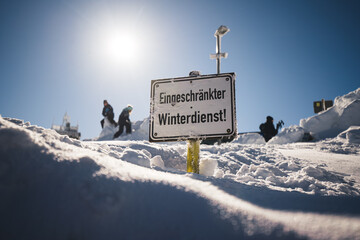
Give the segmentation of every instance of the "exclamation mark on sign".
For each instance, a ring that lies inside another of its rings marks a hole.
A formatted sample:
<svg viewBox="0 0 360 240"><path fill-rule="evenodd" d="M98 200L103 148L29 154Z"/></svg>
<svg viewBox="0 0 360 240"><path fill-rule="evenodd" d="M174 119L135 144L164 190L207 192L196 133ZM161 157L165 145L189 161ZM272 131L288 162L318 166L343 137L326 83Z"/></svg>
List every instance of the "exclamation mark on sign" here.
<svg viewBox="0 0 360 240"><path fill-rule="evenodd" d="M224 121L226 121L226 109L224 109Z"/></svg>

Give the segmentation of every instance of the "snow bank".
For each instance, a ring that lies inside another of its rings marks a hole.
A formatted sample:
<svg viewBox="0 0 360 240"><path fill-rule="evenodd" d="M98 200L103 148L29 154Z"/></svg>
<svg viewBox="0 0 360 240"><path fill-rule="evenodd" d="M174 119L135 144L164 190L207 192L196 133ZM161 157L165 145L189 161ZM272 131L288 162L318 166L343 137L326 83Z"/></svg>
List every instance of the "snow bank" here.
<svg viewBox="0 0 360 240"><path fill-rule="evenodd" d="M334 106L319 114L315 116L305 119L300 120L300 126L304 128L304 130L311 133L317 139L322 139L336 137L338 134L352 126L360 126L360 87L358 89L345 95L340 97L336 97L334 102Z"/></svg>
<svg viewBox="0 0 360 240"><path fill-rule="evenodd" d="M95 141L99 141L112 140L114 135L118 130L118 127L116 127L110 123L110 121L106 118L104 118L104 126L98 138L92 139Z"/></svg>
<svg viewBox="0 0 360 240"><path fill-rule="evenodd" d="M1 239L124 239L330 239L359 239L360 225L359 182L349 179L347 174L339 174L315 163L303 162L291 157L286 157L272 145L246 145L233 143L211 146L201 146L202 171L206 176L185 173L186 159L186 144L152 144L146 141L135 141L83 142L59 135L55 131L31 125L15 119L4 119L0 117L0 209ZM283 145L282 150L297 151L298 145ZM359 149L359 144L352 143L351 147ZM357 134L357 128L348 131ZM351 159L344 154L345 160Z"/></svg>
<svg viewBox="0 0 360 240"><path fill-rule="evenodd" d="M233 141L232 141L233 143L250 144L264 144L266 143L263 137L258 133L246 133L244 134L239 134L239 136Z"/></svg>
<svg viewBox="0 0 360 240"><path fill-rule="evenodd" d="M267 142L270 144L284 144L288 143L299 142L301 141L303 137L305 132L303 128L294 125L287 128L285 128L278 134Z"/></svg>
<svg viewBox="0 0 360 240"><path fill-rule="evenodd" d="M148 140L149 138L149 117L143 120L137 121L133 123L132 124L132 134L127 134L123 133L123 135L116 139L119 140Z"/></svg>
<svg viewBox="0 0 360 240"><path fill-rule="evenodd" d="M360 144L360 126L351 126L350 128L343 132L338 135L338 138L346 139L348 143L356 143Z"/></svg>
<svg viewBox="0 0 360 240"><path fill-rule="evenodd" d="M360 88L343 96L335 98L334 106L316 115L309 118L300 120L300 126L292 126L285 128L276 136L267 143L271 144L284 144L302 141L304 134L309 133L317 140L322 140L326 138L331 138L335 137L340 133L352 126L360 126ZM239 141L243 143L247 141Z"/></svg>
<svg viewBox="0 0 360 240"><path fill-rule="evenodd" d="M149 135L149 118L145 118L144 120L132 123L132 134L126 134L125 129L125 127L122 135L115 140L147 140ZM119 127L115 127L105 118L104 128L102 130L99 136L99 137L93 139L93 141L104 141L113 140L113 138L114 134L118 131Z"/></svg>

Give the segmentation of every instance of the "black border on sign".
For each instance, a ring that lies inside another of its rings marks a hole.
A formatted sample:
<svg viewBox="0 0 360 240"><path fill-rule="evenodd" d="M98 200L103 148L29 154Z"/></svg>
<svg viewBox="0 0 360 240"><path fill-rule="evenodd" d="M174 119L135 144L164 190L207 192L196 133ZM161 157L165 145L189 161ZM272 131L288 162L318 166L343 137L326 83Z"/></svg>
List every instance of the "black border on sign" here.
<svg viewBox="0 0 360 240"><path fill-rule="evenodd" d="M236 73L225 73L221 74L203 75L191 77L184 77L163 79L153 80L151 82L151 88L150 97L151 101L150 106L149 132L149 142L154 142L181 141L193 139L217 139L225 137L229 137L233 136L237 134L236 129L236 119L235 96L235 79ZM196 136L197 137L187 135L166 137L161 137L157 138L153 135L154 125L154 120L152 115L154 111L154 99L155 85L159 83L177 82L184 81L192 81L215 78L219 78L220 77L230 77L231 83L231 107L232 111L231 114L232 128L230 133L220 134L204 134Z"/></svg>

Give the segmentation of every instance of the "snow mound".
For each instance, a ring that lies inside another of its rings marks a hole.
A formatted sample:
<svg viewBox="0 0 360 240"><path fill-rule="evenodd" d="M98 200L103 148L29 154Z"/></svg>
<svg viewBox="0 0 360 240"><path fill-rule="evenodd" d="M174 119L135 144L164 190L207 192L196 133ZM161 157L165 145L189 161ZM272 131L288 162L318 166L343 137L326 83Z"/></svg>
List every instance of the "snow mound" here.
<svg viewBox="0 0 360 240"><path fill-rule="evenodd" d="M133 123L132 124L132 134L127 134L123 133L117 140L148 140L149 136L149 117L143 120L137 121Z"/></svg>
<svg viewBox="0 0 360 240"><path fill-rule="evenodd" d="M320 139L331 138L335 137L340 133L352 126L360 126L360 87L358 89L345 95L340 97L336 97L334 102L334 106L319 114L315 116L305 119L300 120L300 126L306 131L311 133L316 139Z"/></svg>
<svg viewBox="0 0 360 240"><path fill-rule="evenodd" d="M123 134L119 137L115 139L117 140L147 140L149 135L149 118L145 118L145 119L141 121L137 121L134 123L132 123L132 134L126 134L125 130L125 128ZM113 140L113 138L114 134L118 131L119 127L114 127L105 117L104 127L101 132L99 136L99 137L93 139L93 141L104 141Z"/></svg>
<svg viewBox="0 0 360 240"><path fill-rule="evenodd" d="M207 176L213 176L214 174L214 172L217 166L217 161L212 159L201 159L200 162L199 166L200 174Z"/></svg>
<svg viewBox="0 0 360 240"><path fill-rule="evenodd" d="M158 155L150 159L150 163L152 168L156 168L157 167L161 169L164 169L165 167L164 161L162 160L161 156Z"/></svg>
<svg viewBox="0 0 360 240"><path fill-rule="evenodd" d="M94 141L84 142L60 135L54 131L31 125L15 119L0 118L0 209L1 239L115 239L120 237L126 239L345 239L359 239L360 215L359 181L329 170L323 165L301 161L293 157L286 157L273 145L245 145L234 143L201 147L201 170L205 175L190 174L183 171L186 166L186 145L179 143L171 145L165 144L153 144L146 141ZM281 149L292 153L298 151L299 145L283 145ZM357 129L349 129L348 133L357 134ZM359 144L353 143L354 148L359 148ZM306 145L307 151L313 147ZM327 153L326 157L334 155Z"/></svg>
<svg viewBox="0 0 360 240"><path fill-rule="evenodd" d="M343 132L338 135L338 138L346 139L348 143L355 143L360 144L360 126L351 126L350 128Z"/></svg>
<svg viewBox="0 0 360 240"><path fill-rule="evenodd" d="M110 122L107 118L104 118L104 126L98 138L92 139L96 141L101 141L112 140L115 133L117 132L118 128L119 127L116 127L112 124Z"/></svg>
<svg viewBox="0 0 360 240"><path fill-rule="evenodd" d="M305 132L303 128L302 127L296 126L295 125L287 128L285 128L278 134L267 142L270 144L283 144L290 143L299 142L301 141L303 137Z"/></svg>
<svg viewBox="0 0 360 240"><path fill-rule="evenodd" d="M264 144L266 143L263 137L258 133L246 133L244 134L239 134L237 138L233 141L232 141L233 143L248 144Z"/></svg>
<svg viewBox="0 0 360 240"><path fill-rule="evenodd" d="M335 98L334 106L316 115L309 118L300 120L300 126L292 126L285 128L276 136L271 139L268 143L271 144L287 144L302 141L304 134L309 133L317 140L322 140L326 138L334 138L340 133L352 126L360 126L360 87L358 89L343 96ZM348 141L357 142L356 135L353 139ZM245 144L246 140L240 142ZM351 135L357 133L348 133Z"/></svg>

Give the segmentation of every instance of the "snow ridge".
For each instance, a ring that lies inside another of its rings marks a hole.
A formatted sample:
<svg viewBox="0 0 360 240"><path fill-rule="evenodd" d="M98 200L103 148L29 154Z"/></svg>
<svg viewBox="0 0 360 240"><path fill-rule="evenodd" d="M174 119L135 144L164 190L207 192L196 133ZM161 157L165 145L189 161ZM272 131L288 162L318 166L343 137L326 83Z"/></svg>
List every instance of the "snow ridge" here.
<svg viewBox="0 0 360 240"><path fill-rule="evenodd" d="M97 141L81 141L60 135L53 130L35 126L21 120L0 117L0 213L0 239L112 239L120 237L124 239L318 239L360 239L360 122L360 89L336 99L333 107L315 116L300 121L300 126L289 126L266 144L258 133L243 134L233 142L214 146L201 145L200 175L186 173L186 143L153 144L145 140L148 136L148 119L133 123L133 133L111 141L116 130L107 121ZM310 132L318 141L304 143L300 142L305 132Z"/></svg>
<svg viewBox="0 0 360 240"><path fill-rule="evenodd" d="M188 239L304 239L360 239L359 180L331 171L325 164L319 164L311 159L303 160L290 155L299 151L324 154L331 159L334 153L320 150L323 143L291 144L277 145L228 143L217 146L203 146L202 151L202 170L205 175L185 174L185 144L152 144L146 141L83 142L59 135L55 131L31 125L20 120L0 118L0 190L2 194L0 201L0 224L4 227L0 234L3 239L23 238L40 239L60 239L73 238L96 239L103 238L144 239ZM350 146L344 138L348 132L358 132L357 127L340 135L335 145L344 144L349 147L360 147L355 142ZM350 151L342 157L349 160L360 157ZM333 142L327 141L328 148Z"/></svg>
<svg viewBox="0 0 360 240"><path fill-rule="evenodd" d="M340 133L352 126L360 126L360 87L358 89L345 95L340 97L336 97L334 102L334 106L319 114L310 118L300 120L300 126L306 130L304 131L310 132L318 139L332 138L337 136Z"/></svg>

